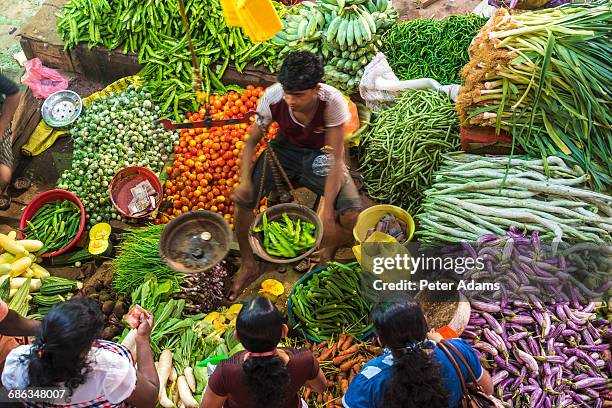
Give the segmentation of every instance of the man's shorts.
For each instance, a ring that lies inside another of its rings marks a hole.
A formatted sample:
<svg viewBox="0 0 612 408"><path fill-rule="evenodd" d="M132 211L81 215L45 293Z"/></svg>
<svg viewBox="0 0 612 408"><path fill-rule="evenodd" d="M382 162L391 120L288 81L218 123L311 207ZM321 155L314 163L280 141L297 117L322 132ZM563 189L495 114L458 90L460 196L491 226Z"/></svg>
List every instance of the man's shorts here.
<svg viewBox="0 0 612 408"><path fill-rule="evenodd" d="M291 145L286 142L273 141L272 146L280 163L291 182L295 182L319 195L323 195L327 176L333 162L332 154L326 154L319 150L305 149ZM361 199L357 189L347 169L343 163L343 176L340 189L336 199L335 206L336 211L340 213L353 209L357 210L361 209ZM254 192L252 201L248 203L241 203L245 208L256 208L258 204L256 200L260 190L262 173L264 173L265 152L263 152L256 161L252 176L252 180ZM266 165L264 183L261 198L266 197L276 186L274 181L270 164ZM281 175L283 187L288 188Z"/></svg>
<svg viewBox="0 0 612 408"><path fill-rule="evenodd" d="M11 127L10 123L8 128L5 132L4 135L0 135L0 165L3 165L12 168L13 164L12 141L11 138Z"/></svg>

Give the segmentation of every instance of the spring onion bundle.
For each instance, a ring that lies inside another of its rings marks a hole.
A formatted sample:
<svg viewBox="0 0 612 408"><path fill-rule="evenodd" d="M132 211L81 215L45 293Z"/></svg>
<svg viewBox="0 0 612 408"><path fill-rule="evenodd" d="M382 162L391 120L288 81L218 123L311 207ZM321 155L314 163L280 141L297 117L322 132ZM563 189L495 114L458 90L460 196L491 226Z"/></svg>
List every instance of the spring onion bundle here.
<svg viewBox="0 0 612 408"><path fill-rule="evenodd" d="M509 131L527 153L538 157L557 156L587 172L594 187L600 191L612 184L612 145L610 135L612 105L610 99L612 73L609 56L612 51L612 37L609 24L612 14L609 0L585 4L570 4L557 8L511 15L506 9L501 8L491 26L487 26L476 39L471 49L471 60L462 73L464 83L457 105L462 123L483 126L494 126L498 132L502 129Z"/></svg>
<svg viewBox="0 0 612 408"><path fill-rule="evenodd" d="M549 157L545 160L514 158L510 160L510 168L505 179L508 158L480 156L464 154L447 155L431 189L425 191L424 210L417 218L423 229L417 233L423 242L430 244L447 242L476 241L481 235L490 234L504 235L509 227L520 227L530 231L539 231L542 237L558 242L564 240L604 244L612 242L612 196L587 190L584 185L589 176L571 169L559 157ZM550 178L545 174L547 168Z"/></svg>
<svg viewBox="0 0 612 408"><path fill-rule="evenodd" d="M407 20L395 25L384 34L382 40L383 44L382 51L386 56L391 67L400 80L408 80L422 78L432 78L443 84L460 83L460 70L469 62L468 50L472 40L487 20L474 14L451 16L444 20L422 19Z"/></svg>
<svg viewBox="0 0 612 408"><path fill-rule="evenodd" d="M456 113L452 103L447 95L431 90L409 90L401 94L397 99L397 103L381 112L377 117L372 127L362 140L363 156L359 158L364 178L364 185L370 197L375 200L399 206L412 213L418 212L418 205L422 197L422 192L431 185L431 175L438 167L444 153L456 150L459 142L456 129L458 123Z"/></svg>

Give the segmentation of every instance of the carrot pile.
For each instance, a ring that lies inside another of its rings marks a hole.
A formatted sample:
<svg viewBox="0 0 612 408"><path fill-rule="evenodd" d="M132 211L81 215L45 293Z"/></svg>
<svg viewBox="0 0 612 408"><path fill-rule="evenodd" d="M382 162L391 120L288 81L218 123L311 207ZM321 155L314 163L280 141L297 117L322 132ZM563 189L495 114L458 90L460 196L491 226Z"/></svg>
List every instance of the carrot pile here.
<svg viewBox="0 0 612 408"><path fill-rule="evenodd" d="M359 342L352 335L340 334L337 338L317 344L306 343L305 347L309 349L315 354L326 377L328 385L326 391L322 393L312 392L309 388L304 388L302 397L310 407L342 408L342 399L355 375L359 373L365 363L382 353L382 349L369 342Z"/></svg>

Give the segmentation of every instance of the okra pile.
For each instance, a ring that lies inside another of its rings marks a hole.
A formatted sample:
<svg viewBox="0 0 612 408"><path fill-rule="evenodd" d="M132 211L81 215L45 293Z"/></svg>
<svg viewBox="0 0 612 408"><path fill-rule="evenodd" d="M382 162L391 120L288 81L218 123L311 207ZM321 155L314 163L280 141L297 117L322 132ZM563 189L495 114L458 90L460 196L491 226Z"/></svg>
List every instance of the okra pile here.
<svg viewBox="0 0 612 408"><path fill-rule="evenodd" d="M369 320L372 304L365 299L362 293L361 279L362 271L357 262L346 264L331 262L326 269L314 274L307 282L298 284L290 298L291 302L291 309L296 319L296 324L293 328L300 329L314 339L319 341L328 340L334 335L341 333L349 334L358 338L368 333L374 327Z"/></svg>

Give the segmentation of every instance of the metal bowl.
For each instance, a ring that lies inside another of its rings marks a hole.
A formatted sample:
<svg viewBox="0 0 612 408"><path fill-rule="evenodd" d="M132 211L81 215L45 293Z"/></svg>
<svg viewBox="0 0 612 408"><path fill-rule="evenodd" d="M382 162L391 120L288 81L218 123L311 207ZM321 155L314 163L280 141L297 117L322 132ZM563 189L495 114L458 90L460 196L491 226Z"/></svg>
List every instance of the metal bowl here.
<svg viewBox="0 0 612 408"><path fill-rule="evenodd" d="M50 126L55 128L59 128L67 126L73 123L79 116L82 110L82 100L78 94L69 90L61 90L50 95L44 102L41 108L41 115L44 121Z"/></svg>
<svg viewBox="0 0 612 408"><path fill-rule="evenodd" d="M203 210L188 212L179 216L168 223L162 232L159 243L160 256L171 269L183 273L192 273L203 272L214 266L226 257L229 251L232 240L232 232L226 220L219 214Z"/></svg>
<svg viewBox="0 0 612 408"><path fill-rule="evenodd" d="M311 255L320 246L323 236L323 226L317 214L311 209L305 206L294 203L285 203L275 205L265 210L267 217L269 223L282 218L282 214L285 213L293 220L300 219L315 225L315 231L314 233L316 241L313 247L294 258L285 258L272 255L267 253L263 244L263 232L254 232L253 229L260 226L263 222L263 211L258 215L253 222L249 231L249 241L251 248L256 255L265 261L278 264L287 264L297 262Z"/></svg>

